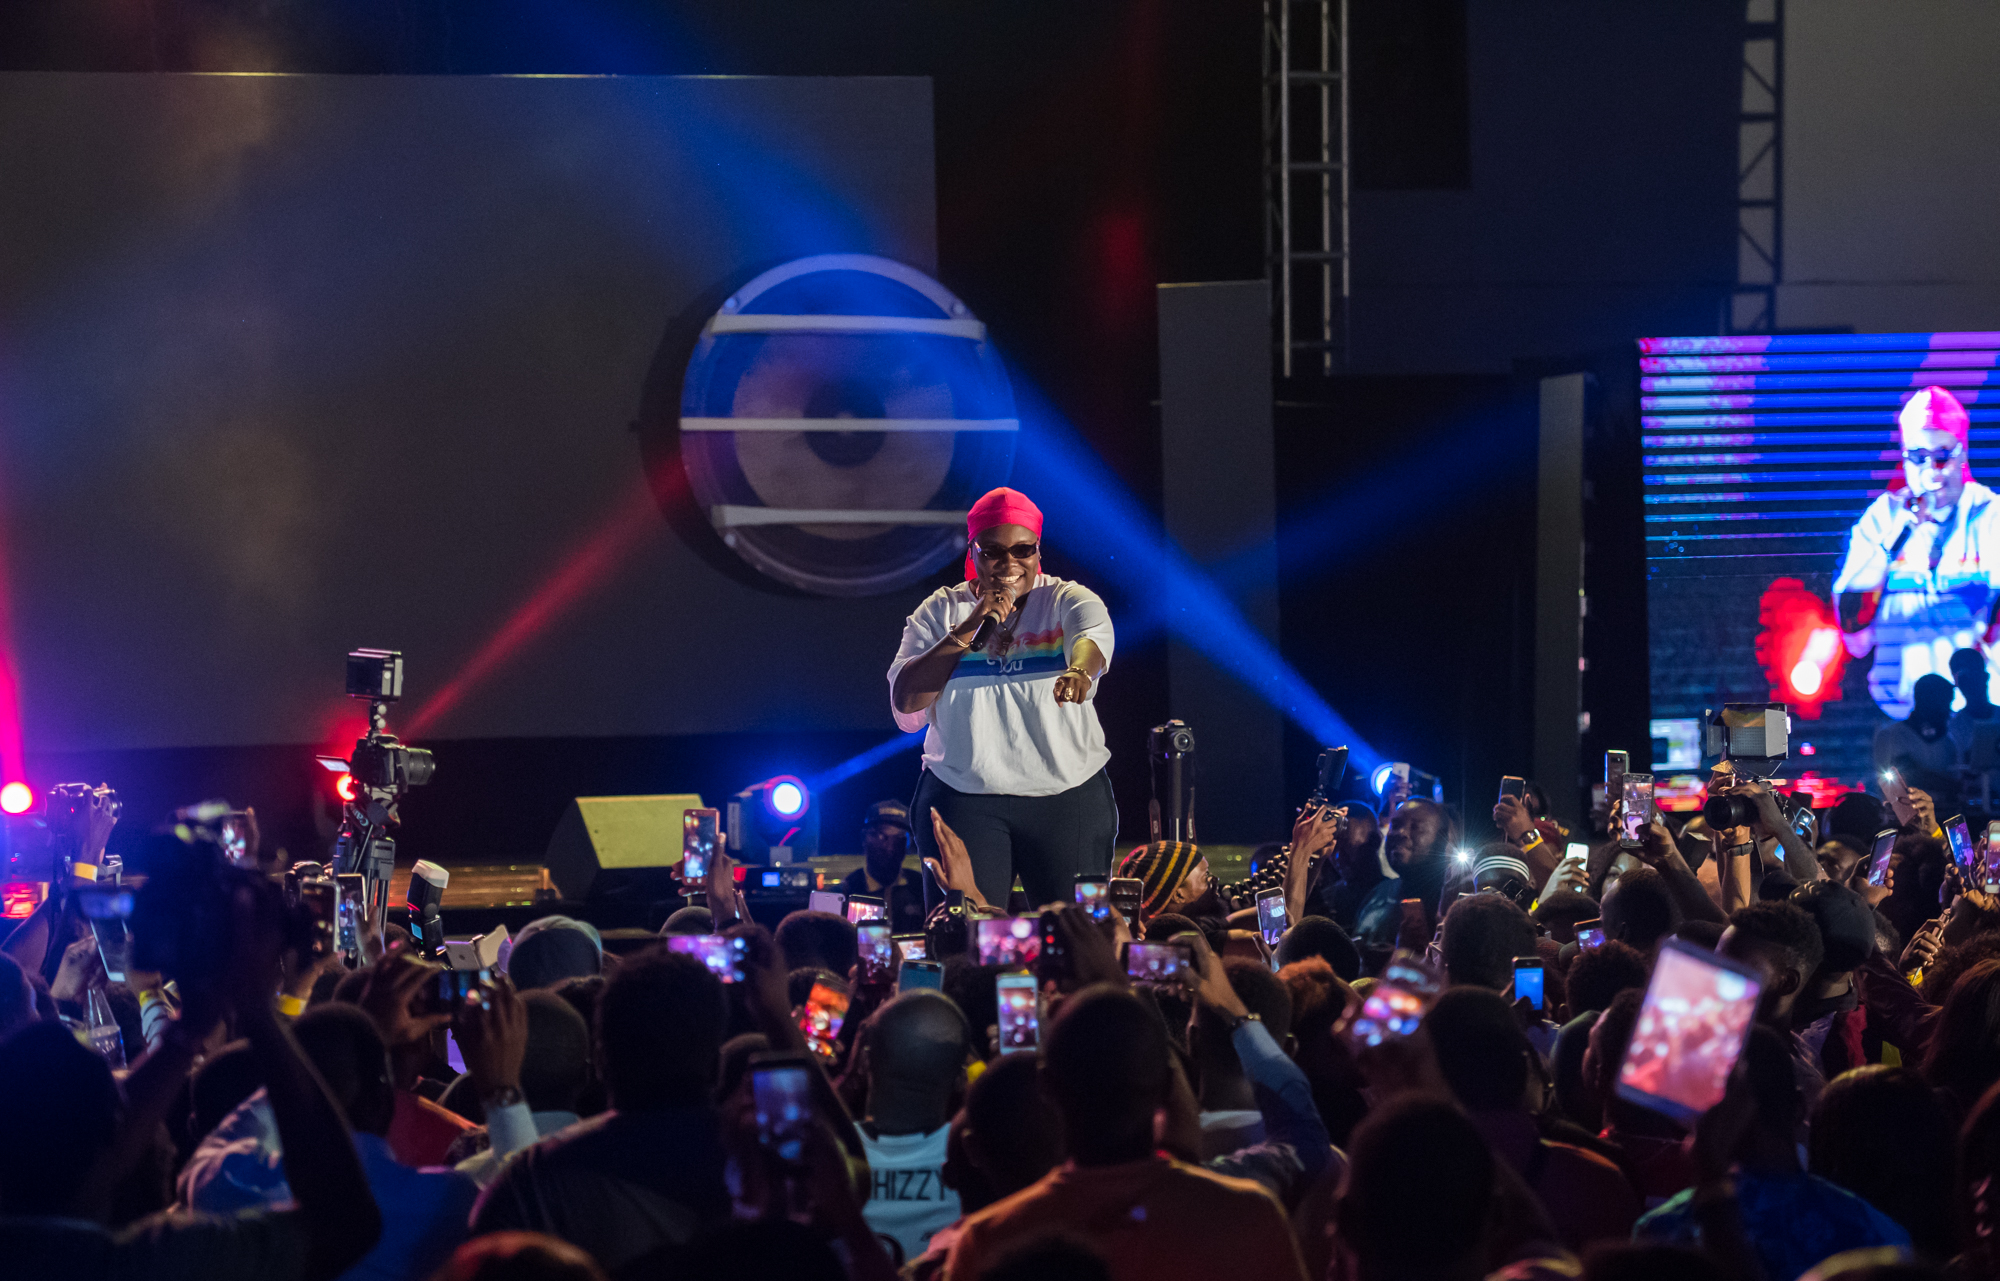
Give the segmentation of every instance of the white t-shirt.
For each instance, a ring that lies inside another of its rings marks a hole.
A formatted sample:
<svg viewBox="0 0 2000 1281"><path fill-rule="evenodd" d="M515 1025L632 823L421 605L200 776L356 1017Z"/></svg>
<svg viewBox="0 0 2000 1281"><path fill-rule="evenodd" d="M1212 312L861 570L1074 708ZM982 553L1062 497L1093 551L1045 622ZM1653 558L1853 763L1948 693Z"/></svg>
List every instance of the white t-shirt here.
<svg viewBox="0 0 2000 1281"><path fill-rule="evenodd" d="M864 1219L876 1235L891 1238L901 1246L903 1263L923 1255L933 1234L956 1221L961 1213L959 1194L942 1183L950 1127L949 1123L929 1133L873 1137L865 1125L860 1131L872 1178L871 1197L863 1206Z"/></svg>
<svg viewBox="0 0 2000 1281"><path fill-rule="evenodd" d="M923 765L949 787L966 793L1029 796L1053 795L1079 786L1101 770L1110 757L1094 707L1095 681L1082 704L1056 704L1053 693L1055 679L1068 667L1076 640L1090 638L1110 665L1114 642L1113 627L1102 599L1082 585L1039 574L1011 620L1011 641L997 629L984 652L963 654L948 684L928 710L913 714L894 713L897 725L908 733L927 725ZM938 589L908 618L896 659L887 672L892 694L897 675L907 662L927 652L974 612L978 600L971 583Z"/></svg>

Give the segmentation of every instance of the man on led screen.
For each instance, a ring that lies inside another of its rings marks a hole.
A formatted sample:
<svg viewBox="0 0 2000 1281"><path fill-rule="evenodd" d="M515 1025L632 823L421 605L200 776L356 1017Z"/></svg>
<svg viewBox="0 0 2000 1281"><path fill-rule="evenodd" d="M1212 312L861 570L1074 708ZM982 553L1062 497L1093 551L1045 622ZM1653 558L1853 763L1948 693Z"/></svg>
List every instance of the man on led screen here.
<svg viewBox="0 0 2000 1281"><path fill-rule="evenodd" d="M1927 674L1946 672L1952 652L1975 645L1985 652L2000 573L2000 507L1992 490L1971 478L1968 458L1969 418L1963 405L1945 387L1924 387L1903 406L1898 418L1903 483L1876 498L1853 526L1846 554L1833 588L1848 651L1856 657L1876 652L1868 680L1871 697L1884 712L1899 719L1909 714L1915 680Z"/></svg>

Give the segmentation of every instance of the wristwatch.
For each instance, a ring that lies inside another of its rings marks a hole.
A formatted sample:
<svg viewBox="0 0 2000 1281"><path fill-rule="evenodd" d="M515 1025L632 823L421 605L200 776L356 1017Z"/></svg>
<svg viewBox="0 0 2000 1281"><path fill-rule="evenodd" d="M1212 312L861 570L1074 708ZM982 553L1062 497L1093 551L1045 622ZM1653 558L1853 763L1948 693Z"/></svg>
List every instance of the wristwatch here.
<svg viewBox="0 0 2000 1281"><path fill-rule="evenodd" d="M511 1106L521 1103L524 1097L522 1092L518 1086L505 1086L481 1100L482 1105L489 1111Z"/></svg>

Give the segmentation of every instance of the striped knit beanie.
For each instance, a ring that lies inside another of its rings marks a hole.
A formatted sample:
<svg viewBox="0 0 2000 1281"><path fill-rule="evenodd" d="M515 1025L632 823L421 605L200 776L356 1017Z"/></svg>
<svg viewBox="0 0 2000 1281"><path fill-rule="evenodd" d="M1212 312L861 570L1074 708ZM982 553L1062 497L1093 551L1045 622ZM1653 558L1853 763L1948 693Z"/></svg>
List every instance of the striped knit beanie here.
<svg viewBox="0 0 2000 1281"><path fill-rule="evenodd" d="M1482 885L1495 884L1504 876L1510 875L1524 882L1532 883L1533 878L1531 870L1524 861L1510 853L1503 854L1482 854L1474 868L1474 881Z"/></svg>
<svg viewBox="0 0 2000 1281"><path fill-rule="evenodd" d="M1162 911L1169 900L1201 855L1196 844L1185 842L1153 842L1134 849L1120 861L1115 875L1122 878L1138 878L1144 882L1140 911L1142 921Z"/></svg>

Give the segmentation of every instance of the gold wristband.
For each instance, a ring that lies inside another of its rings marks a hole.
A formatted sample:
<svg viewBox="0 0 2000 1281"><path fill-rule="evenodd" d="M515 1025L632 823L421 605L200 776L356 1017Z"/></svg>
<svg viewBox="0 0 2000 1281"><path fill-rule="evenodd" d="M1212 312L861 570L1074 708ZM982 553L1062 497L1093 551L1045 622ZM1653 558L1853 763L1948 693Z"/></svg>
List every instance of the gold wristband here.
<svg viewBox="0 0 2000 1281"><path fill-rule="evenodd" d="M281 994L277 1000L277 1012L285 1017L294 1018L298 1017L306 1008L306 1000L287 994Z"/></svg>

